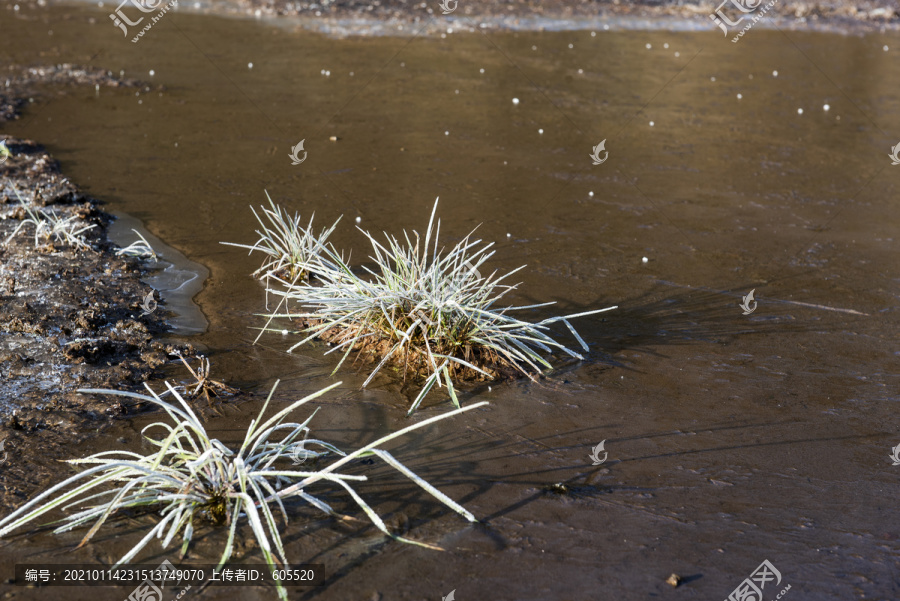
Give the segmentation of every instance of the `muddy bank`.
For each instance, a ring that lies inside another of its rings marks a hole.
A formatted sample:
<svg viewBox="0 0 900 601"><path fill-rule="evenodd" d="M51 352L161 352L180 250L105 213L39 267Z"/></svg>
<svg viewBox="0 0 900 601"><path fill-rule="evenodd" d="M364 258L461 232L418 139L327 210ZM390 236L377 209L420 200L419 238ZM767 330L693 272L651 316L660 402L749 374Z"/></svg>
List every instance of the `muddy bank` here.
<svg viewBox="0 0 900 601"><path fill-rule="evenodd" d="M445 4L449 14L456 18L473 17L490 20L501 26L508 17L556 20L627 17L645 19L697 19L704 25L709 25L709 16L721 2L645 0L626 2L618 0L555 0L548 2L533 0L492 0L473 2L448 0ZM442 4L437 2L423 2L415 0L384 0L372 2L345 0L314 2L298 2L290 0L240 0L236 3L251 12L272 15L307 15L320 17L412 20L443 16ZM840 21L877 26L899 20L896 3L886 0L855 2L835 0L815 2L795 1L778 2L771 11L786 21ZM749 7L756 2L746 2Z"/></svg>
<svg viewBox="0 0 900 601"><path fill-rule="evenodd" d="M628 2L617 0L555 0L548 2L533 0L491 0L475 2L450 0L446 2L411 0L377 0L373 2L354 0L297 1L293 0L208 0L201 2L182 2L178 9L239 16L294 18L304 27L339 35L374 34L404 35L441 32L445 30L505 29L522 30L567 30L597 27L635 29L715 29L710 17L723 3L710 1L642 0ZM857 2L843 0L805 1L776 1L766 12L767 25L795 29L813 28L846 31L872 31L900 26L900 13L896 4L890 0L872 0ZM751 1L742 4L754 8L768 3ZM734 12L734 8L729 2L723 10Z"/></svg>
<svg viewBox="0 0 900 601"><path fill-rule="evenodd" d="M53 95L64 95L68 89L78 86L86 86L110 88L143 88L147 91L160 88L156 86L152 88L138 80L116 76L110 71L92 67L86 67L65 63L56 65L26 66L10 64L0 76L0 124L18 118L23 107Z"/></svg>
<svg viewBox="0 0 900 601"><path fill-rule="evenodd" d="M7 507L19 503L25 490L33 490L35 482L42 480L48 460L60 458L63 446L94 434L114 418L138 412L142 409L120 402L75 393L81 387L139 389L144 382L161 375L161 368L173 361L172 353L194 355L190 346L159 341L167 331L165 302L142 280L153 271L155 260L117 254L122 249L108 240L107 229L114 218L61 173L58 163L35 141L2 136L6 151L0 157L0 421L0 434L7 460L0 474L0 499ZM0 100L2 120L15 118L20 107L60 90L59 85L139 86L140 82L117 79L105 71L62 65L27 69L9 75Z"/></svg>

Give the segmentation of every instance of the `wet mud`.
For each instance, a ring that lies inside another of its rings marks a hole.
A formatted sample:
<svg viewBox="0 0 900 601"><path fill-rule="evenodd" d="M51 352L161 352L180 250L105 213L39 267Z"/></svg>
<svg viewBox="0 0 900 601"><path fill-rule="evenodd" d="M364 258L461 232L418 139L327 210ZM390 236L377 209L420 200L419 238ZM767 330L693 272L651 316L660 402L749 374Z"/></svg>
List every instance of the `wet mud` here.
<svg viewBox="0 0 900 601"><path fill-rule="evenodd" d="M287 354L297 337L268 332L254 345L266 306L265 292L251 276L259 260L218 242L253 243L255 225L247 206L264 202L264 189L290 210L378 232L423 229L436 196L441 196L442 238L462 237L481 222L480 237L498 242L493 266L505 271L527 263L517 304L558 301L532 317L619 305L619 310L572 323L592 348L585 362L563 364L545 380L504 382L466 392L462 404L489 399L490 405L396 441L389 452L482 520L470 526L397 474L359 461L352 469L373 477L359 490L394 531L446 548L441 553L388 542L374 528L335 522L293 502L282 531L291 559L323 564L324 586L292 589L291 599L440 599L550 600L679 598L724 600L766 559L780 571L779 588L765 587L767 601L790 584L785 600L900 599L900 530L896 522L897 470L889 456L897 443L897 170L887 155L897 139L900 37L889 31L856 36L754 29L734 45L715 31L495 32L423 38L331 38L266 23L182 13L168 14L136 45L109 24L107 10L65 5L32 11L10 31L3 59L20 65L87 62L105 71L149 78L166 89L77 88L22 107L22 118L3 126L12 137L41 140L85 193L138 218L149 231L210 271L197 300L210 326L188 340L213 360L214 376L245 391L207 411L208 429L228 445L237 445L275 379L274 409L340 379L343 385L313 403L312 433L347 450L446 410L447 399L434 393L411 419L402 380L384 373L362 390L367 371L346 367L330 376L338 360L323 342ZM81 533L28 532L2 540L0 560L110 564L133 545L153 516L128 516L78 550ZM145 449L139 433L155 416L137 413L66 446L65 457L112 448ZM6 598L122 600L131 588L26 588L7 582L0 585ZM22 479L12 505L70 473L51 446ZM271 599L271 589L211 586L189 593L199 599ZM187 561L208 564L222 547L221 531L201 531ZM338 248L361 249L366 239L348 225L332 237ZM324 497L338 512L356 511L338 488ZM237 548L242 562L260 561L247 532ZM291 165L290 149L304 138L309 155L302 165ZM609 159L593 166L589 151L605 138ZM176 551L153 546L146 562L177 559ZM739 305L751 289L759 305L748 315ZM606 446L600 465L590 456L601 440Z"/></svg>
<svg viewBox="0 0 900 601"><path fill-rule="evenodd" d="M335 36L376 35L408 36L486 30L552 31L586 29L683 29L706 30L711 28L710 16L723 7L723 2L647 0L628 2L617 0L527 0L509 1L503 0L428 2L417 0L377 0L370 2L355 0L339 0L320 2L288 0L195 0L177 3L173 10L205 14L269 20L280 27L309 29ZM767 20L759 26L792 29L815 29L847 32L877 31L900 28L900 11L893 0L868 0L860 2L845 0L804 1L784 0L769 3L752 0L744 3L724 3L726 14L739 4L748 10L766 5ZM168 3L157 0L149 6L162 6Z"/></svg>
<svg viewBox="0 0 900 601"><path fill-rule="evenodd" d="M48 476L39 466L49 457L59 458L70 443L93 435L117 418L136 412L136 407L76 393L77 388L139 389L142 383L161 375L160 368L170 362L173 351L192 356L193 350L182 344L161 341L167 331L165 303L150 296L157 294L141 280L151 269L137 258L116 255L121 248L108 242L105 232L113 218L61 174L57 163L43 148L32 141L7 137L4 141L11 154L0 166L0 276L3 288L0 297L0 438L3 442L5 459L0 484L4 506L19 505L24 491L33 492L33 483ZM68 223L78 237L75 243L46 229L50 219ZM146 311L148 302L155 310Z"/></svg>
<svg viewBox="0 0 900 601"><path fill-rule="evenodd" d="M77 388L141 389L142 383L162 375L161 367L172 362L171 353L193 356L190 346L162 339L170 329L165 317L171 316L158 292L142 281L156 269L156 261L120 255L121 247L109 241L108 231L115 219L60 171L58 162L40 145L31 140L2 136L5 151L0 168L0 364L0 431L4 454L0 502L8 507L20 504L26 492L34 492L35 482L48 478L45 460L62 458L67 445L94 435L118 418L140 411L136 406L79 394ZM42 67L10 68L0 99L0 122L16 119L25 106L78 87L140 88L142 82L118 78L108 71L65 64Z"/></svg>

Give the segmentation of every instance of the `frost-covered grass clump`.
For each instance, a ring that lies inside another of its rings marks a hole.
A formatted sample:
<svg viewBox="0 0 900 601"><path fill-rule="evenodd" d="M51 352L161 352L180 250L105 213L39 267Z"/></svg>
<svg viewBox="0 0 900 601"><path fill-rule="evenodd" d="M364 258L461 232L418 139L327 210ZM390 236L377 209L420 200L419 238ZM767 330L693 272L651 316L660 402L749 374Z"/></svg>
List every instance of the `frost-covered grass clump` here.
<svg viewBox="0 0 900 601"><path fill-rule="evenodd" d="M310 265L316 265L320 259L319 248L323 247L337 225L337 221L330 227L322 230L317 237L312 230L313 216L305 228L302 224L299 212L290 217L289 212L273 202L266 191L271 208L259 207L263 217L251 206L254 215L261 228L255 232L261 237L252 245L224 242L222 244L248 249L252 253L256 250L264 255L264 263L252 275L265 281L271 278L278 278L293 282L308 279Z"/></svg>
<svg viewBox="0 0 900 601"><path fill-rule="evenodd" d="M84 225L84 221L77 215L71 215L66 217L56 214L52 209L33 209L25 204L19 197L26 215L4 242L6 246L19 232L29 225L34 226L34 247L40 247L52 242L56 242L80 249L89 249L90 247L82 234L96 227L94 224Z"/></svg>
<svg viewBox="0 0 900 601"><path fill-rule="evenodd" d="M330 244L316 243L316 253L298 268L316 276L311 280L272 278L281 285L268 291L284 298L277 311L266 315L269 319L288 318L302 322L304 338L291 347L290 351L319 337L335 345L329 352L344 352L338 368L352 352L374 359L376 363L364 385L368 384L384 367L390 365L405 377L419 379L422 386L409 411L413 413L433 386L446 386L454 405L460 406L453 381L523 375L533 379L551 366L546 356L558 351L580 360L583 356L551 337L550 326L556 323L564 324L585 352L589 349L569 320L616 309L612 307L545 319L535 323L516 317L514 313L555 304L545 303L523 306L505 306L500 301L518 287L508 279L525 266L502 275L493 272L483 276L484 264L494 255L493 245L473 238L474 230L448 250L439 244L440 220L435 221L436 201L424 239L416 232L404 232L401 240L386 234L384 243L359 227L371 245L374 268L364 267L361 273L354 272Z"/></svg>
<svg viewBox="0 0 900 601"><path fill-rule="evenodd" d="M295 402L264 420L275 386L250 427L237 451L210 437L192 409L172 386L167 389L177 402L167 403L148 387L149 395L108 390L80 390L85 393L122 395L158 405L171 417L171 423L159 422L147 426L143 432L156 451L146 455L129 451L106 451L68 462L88 468L47 490L0 520L0 537L53 510L73 511L60 520L54 532L61 533L93 521L81 544L86 544L107 520L123 509L143 507L157 509L160 519L115 565L128 563L155 538L161 538L165 548L177 537L181 538L181 555L186 555L198 522L227 527L227 536L219 561L220 568L231 558L240 523L247 522L268 565L288 567L288 560L278 531L278 513L287 523L286 499L297 498L330 515L353 520L334 511L317 493L315 485L325 482L342 487L379 530L397 540L431 548L435 547L390 533L382 520L350 484L368 479L364 476L339 473L337 469L357 458L376 455L469 521L476 521L470 513L409 470L380 446L410 431L487 403L482 403L425 420L380 439L348 455L326 442L307 438L312 413L303 423L285 423L285 418L303 404L332 390L340 382ZM320 457L332 454L342 457L320 469L303 470L286 464L292 457ZM287 600L286 589L277 581L279 596Z"/></svg>

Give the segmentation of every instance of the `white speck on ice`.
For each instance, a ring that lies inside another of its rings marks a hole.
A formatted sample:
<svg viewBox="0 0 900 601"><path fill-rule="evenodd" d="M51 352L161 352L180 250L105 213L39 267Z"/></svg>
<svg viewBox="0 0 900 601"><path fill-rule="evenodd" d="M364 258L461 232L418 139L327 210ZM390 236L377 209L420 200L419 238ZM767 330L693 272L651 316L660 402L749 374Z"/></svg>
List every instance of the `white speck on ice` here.
<svg viewBox="0 0 900 601"><path fill-rule="evenodd" d="M737 95L737 99L742 99L742 94L738 93Z"/></svg>
<svg viewBox="0 0 900 601"><path fill-rule="evenodd" d="M652 45L649 43L648 42L645 46L648 50L652 48Z"/></svg>
<svg viewBox="0 0 900 601"><path fill-rule="evenodd" d="M773 70L772 74L774 78L775 77L778 77L778 72L777 70Z"/></svg>
<svg viewBox="0 0 900 601"><path fill-rule="evenodd" d="M539 129L538 132L539 134L543 134L544 132L544 130L543 129Z"/></svg>
<svg viewBox="0 0 900 601"><path fill-rule="evenodd" d="M520 101L519 100L518 98L514 98L513 97L512 102L514 105L518 105Z"/></svg>
<svg viewBox="0 0 900 601"><path fill-rule="evenodd" d="M155 72L152 68L149 72L149 74L151 77L155 75Z"/></svg>
<svg viewBox="0 0 900 601"><path fill-rule="evenodd" d="M827 112L828 111L830 110L830 105L828 104L824 104L823 106L823 110Z"/></svg>
<svg viewBox="0 0 900 601"><path fill-rule="evenodd" d="M588 197L592 197L594 196L594 192L593 191L589 191L588 195L590 196Z"/></svg>
<svg viewBox="0 0 900 601"><path fill-rule="evenodd" d="M248 68L251 69L253 68L253 63L251 62L248 63Z"/></svg>
<svg viewBox="0 0 900 601"><path fill-rule="evenodd" d="M284 329L281 332L283 336L288 334L288 330Z"/></svg>
<svg viewBox="0 0 900 601"><path fill-rule="evenodd" d="M715 76L712 76L710 79L711 82L715 82L716 80Z"/></svg>
<svg viewBox="0 0 900 601"><path fill-rule="evenodd" d="M355 220L357 224L361 223L361 217L357 216L355 219Z"/></svg>
<svg viewBox="0 0 900 601"><path fill-rule="evenodd" d="M803 110L802 108L798 108L797 111L798 114L801 115L803 114Z"/></svg>
<svg viewBox="0 0 900 601"><path fill-rule="evenodd" d="M649 126L653 127L655 125L654 121L650 121L649 124Z"/></svg>
<svg viewBox="0 0 900 601"><path fill-rule="evenodd" d="M668 43L664 43L663 47L665 48L663 49L667 49L669 48L669 44Z"/></svg>
<svg viewBox="0 0 900 601"><path fill-rule="evenodd" d="M642 263L648 263L649 259L646 257L642 257Z"/></svg>
<svg viewBox="0 0 900 601"><path fill-rule="evenodd" d="M482 67L480 70L481 75L482 74L484 73L484 69Z"/></svg>

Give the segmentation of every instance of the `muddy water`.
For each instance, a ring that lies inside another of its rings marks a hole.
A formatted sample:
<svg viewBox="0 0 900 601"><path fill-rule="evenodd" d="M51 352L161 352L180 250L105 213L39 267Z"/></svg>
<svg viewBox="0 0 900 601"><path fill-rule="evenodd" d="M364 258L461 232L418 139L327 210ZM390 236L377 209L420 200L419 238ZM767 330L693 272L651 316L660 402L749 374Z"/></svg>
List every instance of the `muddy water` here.
<svg viewBox="0 0 900 601"><path fill-rule="evenodd" d="M736 45L713 33L617 32L453 34L444 38L354 38L338 41L258 23L168 14L137 45L123 39L104 11L69 7L13 12L1 4L4 63L87 62L166 85L163 93L78 90L33 106L7 131L44 142L71 178L114 209L140 218L150 232L211 272L196 300L210 324L190 341L209 350L215 375L258 395L282 378L278 399L285 402L332 382L333 359L316 346L288 355L289 338L270 334L253 346L265 295L248 275L260 261L219 241L255 242L250 206L272 199L325 225L344 215L334 241L361 262L367 253L353 220L370 231L424 228L435 197L440 196L441 232L450 243L480 223L480 236L498 242L495 267L506 270L527 263L519 301L557 301L562 312L619 304L620 309L576 324L592 350L586 362L566 365L540 385L523 382L474 391L463 401L490 400L492 406L435 426L397 443L390 451L486 522L470 527L400 477L374 465L362 493L391 524L448 550L442 553L384 542L374 529L348 530L301 510L286 531L290 558L326 564L328 586L291 595L299 599L436 599L454 590L457 599L639 599L676 594L683 599L724 598L766 558L776 567L788 599L894 599L900 597L897 469L888 456L897 443L898 175L887 155L900 133L900 38L751 31ZM406 424L407 392L387 376L360 390L364 374L343 368L340 389L320 402L313 432L348 449ZM114 560L136 538L132 521L89 548L71 552L78 538L15 538L2 554L48 562ZM226 407L210 424L223 441L236 441L259 404L253 400ZM14 598L123 598L123 589L24 589L1 585ZM140 421L122 426L78 453L121 445L139 449ZM209 588L202 598L270 599L269 590ZM214 559L214 535L197 545L195 560ZM604 138L609 159L594 167L588 154ZM759 307L745 316L737 304L753 288ZM608 460L593 467L588 453L604 439ZM287 154L302 139L308 158L294 167ZM414 420L446 411L438 395ZM673 571L685 579L675 594L665 580ZM337 493L328 497L337 509L351 509ZM544 490L564 483L564 495Z"/></svg>

